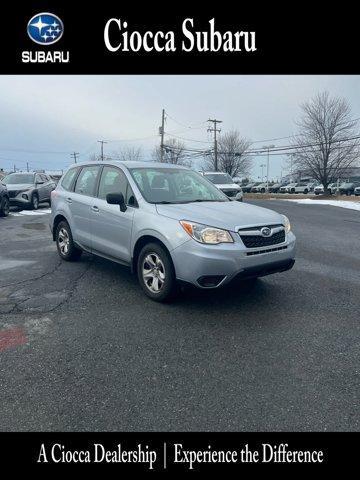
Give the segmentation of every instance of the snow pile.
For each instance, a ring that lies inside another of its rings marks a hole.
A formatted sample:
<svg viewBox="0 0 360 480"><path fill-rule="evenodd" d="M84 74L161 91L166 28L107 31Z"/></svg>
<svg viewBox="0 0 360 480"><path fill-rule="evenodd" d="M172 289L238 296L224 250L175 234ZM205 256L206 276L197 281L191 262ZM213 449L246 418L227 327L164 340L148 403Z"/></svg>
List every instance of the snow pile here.
<svg viewBox="0 0 360 480"><path fill-rule="evenodd" d="M297 202L295 203L310 205L310 204L321 205L327 205L344 208L360 211L360 202L335 200L323 200L303 199L284 199L283 201Z"/></svg>

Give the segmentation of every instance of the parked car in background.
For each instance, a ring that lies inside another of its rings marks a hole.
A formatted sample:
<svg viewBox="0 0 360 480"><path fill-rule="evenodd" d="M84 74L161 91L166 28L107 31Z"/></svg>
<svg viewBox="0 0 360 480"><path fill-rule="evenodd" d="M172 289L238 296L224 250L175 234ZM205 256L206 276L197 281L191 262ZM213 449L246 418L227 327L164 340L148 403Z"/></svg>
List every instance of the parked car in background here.
<svg viewBox="0 0 360 480"><path fill-rule="evenodd" d="M229 174L222 172L202 172L203 176L210 181L220 190L227 195L230 200L243 201L243 190L239 185L235 183Z"/></svg>
<svg viewBox="0 0 360 480"><path fill-rule="evenodd" d="M314 186L314 191L315 195L318 195L324 193L324 188L322 184L321 184ZM330 190L331 194L335 194L337 190L337 183L330 183L328 186L328 190Z"/></svg>
<svg viewBox="0 0 360 480"><path fill-rule="evenodd" d="M52 181L49 176L43 173L25 173L18 172L16 173L11 173L4 177L2 181L7 187L10 203L10 205L17 206L21 208L30 208L35 210L39 208L39 203L46 202L51 203L51 193L56 187L55 182Z"/></svg>
<svg viewBox="0 0 360 480"><path fill-rule="evenodd" d="M312 185L313 184L305 183L300 183L302 182L298 183L293 187L292 188L291 186L290 193L298 193L307 194L311 191Z"/></svg>
<svg viewBox="0 0 360 480"><path fill-rule="evenodd" d="M284 186L280 187L279 192L282 193L295 193L292 190L296 187L297 183L289 183L291 184L283 185Z"/></svg>
<svg viewBox="0 0 360 480"><path fill-rule="evenodd" d="M9 213L9 209L10 205L9 201L9 197L6 185L2 183L2 180L0 180L0 216L2 217L6 217Z"/></svg>
<svg viewBox="0 0 360 480"><path fill-rule="evenodd" d="M242 186L242 189L243 193L250 193L253 186L257 185L256 183L252 182Z"/></svg>
<svg viewBox="0 0 360 480"><path fill-rule="evenodd" d="M360 186L359 186L354 189L354 193L356 196L360 196Z"/></svg>
<svg viewBox="0 0 360 480"><path fill-rule="evenodd" d="M68 261L78 259L83 250L128 266L136 273L141 287L146 295L156 301L167 301L177 292L177 282L183 282L205 289L221 287L235 278L254 278L291 269L295 261L295 244L296 240L287 217L274 211L253 205L229 201L228 197L200 174L190 169L176 165L131 161L127 162L106 161L71 165L52 194L52 209L50 224L60 257Z"/></svg>
<svg viewBox="0 0 360 480"><path fill-rule="evenodd" d="M265 183L261 183L257 185L255 185L251 188L251 192L254 193L265 193L267 188L267 184Z"/></svg>
<svg viewBox="0 0 360 480"><path fill-rule="evenodd" d="M340 195L350 195L354 194L354 190L359 186L360 186L360 182L344 182L340 185L339 190Z"/></svg>
<svg viewBox="0 0 360 480"><path fill-rule="evenodd" d="M269 192L272 193L278 193L280 188L283 185L280 183L274 183L273 185L269 186Z"/></svg>

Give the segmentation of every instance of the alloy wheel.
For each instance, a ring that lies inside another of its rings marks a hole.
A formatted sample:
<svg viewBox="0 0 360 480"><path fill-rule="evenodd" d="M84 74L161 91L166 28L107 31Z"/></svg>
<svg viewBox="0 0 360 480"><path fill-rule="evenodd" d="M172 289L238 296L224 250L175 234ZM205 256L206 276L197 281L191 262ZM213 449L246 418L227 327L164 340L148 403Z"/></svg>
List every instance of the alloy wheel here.
<svg viewBox="0 0 360 480"><path fill-rule="evenodd" d="M157 253L152 252L152 253L147 254L143 261L142 266L142 274L144 283L149 290L153 293L159 293L163 288L166 276L164 264L160 257Z"/></svg>
<svg viewBox="0 0 360 480"><path fill-rule="evenodd" d="M58 235L58 243L61 254L65 256L67 255L69 251L70 241L69 234L65 228L61 228Z"/></svg>

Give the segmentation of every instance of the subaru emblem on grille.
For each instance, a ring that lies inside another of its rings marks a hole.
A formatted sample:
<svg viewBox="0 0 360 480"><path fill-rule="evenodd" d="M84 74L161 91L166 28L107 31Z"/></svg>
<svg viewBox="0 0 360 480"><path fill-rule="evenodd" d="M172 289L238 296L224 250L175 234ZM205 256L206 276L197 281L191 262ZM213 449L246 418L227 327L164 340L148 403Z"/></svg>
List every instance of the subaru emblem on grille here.
<svg viewBox="0 0 360 480"><path fill-rule="evenodd" d="M266 227L262 227L260 231L262 236L264 237L268 237L271 236L272 232L270 228Z"/></svg>

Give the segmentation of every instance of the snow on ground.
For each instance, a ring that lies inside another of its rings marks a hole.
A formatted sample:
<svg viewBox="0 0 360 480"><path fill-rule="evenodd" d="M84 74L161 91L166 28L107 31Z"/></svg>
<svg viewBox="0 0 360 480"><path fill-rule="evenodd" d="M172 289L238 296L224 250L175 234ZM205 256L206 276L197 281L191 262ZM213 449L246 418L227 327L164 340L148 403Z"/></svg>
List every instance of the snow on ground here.
<svg viewBox="0 0 360 480"><path fill-rule="evenodd" d="M31 216L44 215L50 213L51 213L51 209L40 209L38 210L30 210L14 211L10 211L10 215L13 216Z"/></svg>
<svg viewBox="0 0 360 480"><path fill-rule="evenodd" d="M360 211L360 202L335 200L323 200L303 199L283 199L283 201L287 201L294 202L301 204L310 205L310 204L323 205L327 205L344 208Z"/></svg>

